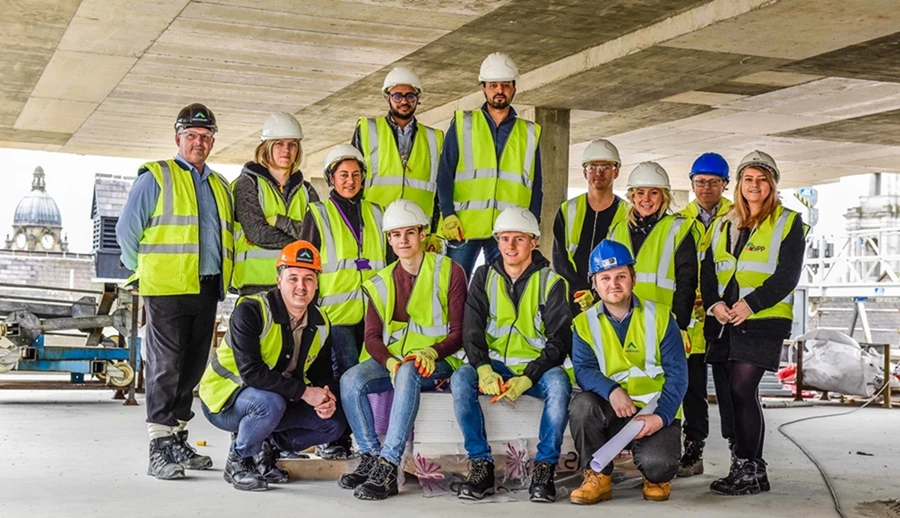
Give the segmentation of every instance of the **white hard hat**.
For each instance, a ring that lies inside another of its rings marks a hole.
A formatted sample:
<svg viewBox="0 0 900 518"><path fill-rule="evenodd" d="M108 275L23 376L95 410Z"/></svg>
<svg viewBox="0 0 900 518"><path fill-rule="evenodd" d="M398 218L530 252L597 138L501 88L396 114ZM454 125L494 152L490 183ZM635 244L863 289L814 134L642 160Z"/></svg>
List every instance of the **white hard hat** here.
<svg viewBox="0 0 900 518"><path fill-rule="evenodd" d="M496 238L503 232L515 231L532 234L537 238L541 236L538 222L535 216L527 209L516 206L505 208L500 214L495 221L492 235Z"/></svg>
<svg viewBox="0 0 900 518"><path fill-rule="evenodd" d="M348 144L340 144L330 149L326 155L326 157L323 168L323 172L327 178L329 176L329 172L335 164L347 159L354 159L359 163L363 173L365 173L365 163L364 158L360 152L354 147Z"/></svg>
<svg viewBox="0 0 900 518"><path fill-rule="evenodd" d="M496 52L487 56L482 62L479 75L479 82L513 81L517 80L519 75L517 67L514 61L507 54Z"/></svg>
<svg viewBox="0 0 900 518"><path fill-rule="evenodd" d="M422 85L418 75L410 69L405 67L396 67L387 74L384 80L382 91L384 95L388 95L392 87L399 85L408 85L415 88L420 95L423 91Z"/></svg>
<svg viewBox="0 0 900 518"><path fill-rule="evenodd" d="M670 182L666 171L657 162L642 162L632 171L628 178L627 187L629 189L643 187L655 187L670 190Z"/></svg>
<svg viewBox="0 0 900 518"><path fill-rule="evenodd" d="M265 141L275 139L296 139L300 140L303 138L302 129L298 121L291 114L282 112L277 112L270 115L264 123L261 135L261 141Z"/></svg>
<svg viewBox="0 0 900 518"><path fill-rule="evenodd" d="M590 142L583 152L582 163L582 167L594 161L603 161L614 162L617 166L621 165L621 161L618 149L610 141L603 139L598 139Z"/></svg>
<svg viewBox="0 0 900 518"><path fill-rule="evenodd" d="M743 158L737 168L738 182L744 170L749 167L761 167L768 170L773 176L776 184L780 182L780 171L777 166L775 161L772 156L764 152L758 150L754 150Z"/></svg>
<svg viewBox="0 0 900 518"><path fill-rule="evenodd" d="M419 205L410 200L404 199L399 199L389 204L385 210L382 219L382 230L386 233L399 228L429 226L431 222Z"/></svg>

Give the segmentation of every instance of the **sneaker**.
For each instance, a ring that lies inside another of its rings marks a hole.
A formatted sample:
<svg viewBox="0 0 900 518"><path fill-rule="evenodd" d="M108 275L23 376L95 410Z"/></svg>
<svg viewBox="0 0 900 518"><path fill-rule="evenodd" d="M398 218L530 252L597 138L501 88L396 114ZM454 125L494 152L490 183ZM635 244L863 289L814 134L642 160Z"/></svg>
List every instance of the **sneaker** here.
<svg viewBox="0 0 900 518"><path fill-rule="evenodd" d="M686 439L684 443L684 453L680 461L677 476L680 477L689 477L695 475L703 474L704 470L703 461L703 449L706 444L702 441L695 441Z"/></svg>
<svg viewBox="0 0 900 518"><path fill-rule="evenodd" d="M398 466L393 464L382 458L380 458L372 470L367 480L355 488L354 492L354 496L359 499L366 500L383 500L387 498L398 494Z"/></svg>
<svg viewBox="0 0 900 518"><path fill-rule="evenodd" d="M240 457L235 452L230 452L227 458L223 477L226 481L232 484L235 489L246 491L264 491L268 489L268 484L264 478L259 474L258 469L253 457Z"/></svg>
<svg viewBox="0 0 900 518"><path fill-rule="evenodd" d="M281 484L289 482L290 476L287 471L277 466L276 462L281 457L281 452L274 443L267 439L263 442L261 451L257 456L255 460L260 474L268 483L277 484Z"/></svg>
<svg viewBox="0 0 900 518"><path fill-rule="evenodd" d="M761 492L769 492L771 487L767 475L767 463L762 459L756 459L756 476Z"/></svg>
<svg viewBox="0 0 900 518"><path fill-rule="evenodd" d="M185 469L198 470L206 470L212 468L213 464L211 457L198 454L196 450L189 444L188 437L188 430L176 432L174 436L176 440L173 445L173 452L175 461L181 464Z"/></svg>
<svg viewBox="0 0 900 518"><path fill-rule="evenodd" d="M539 461L534 463L531 485L529 489L530 501L537 502L546 502L550 503L555 502L556 496L556 491L554 482L555 468L555 464L544 461Z"/></svg>
<svg viewBox="0 0 900 518"><path fill-rule="evenodd" d="M484 459L471 460L469 467L469 472L466 479L460 486L457 493L458 498L472 500L480 500L487 496L495 493L495 488L494 465L492 461Z"/></svg>
<svg viewBox="0 0 900 518"><path fill-rule="evenodd" d="M715 481L710 485L710 489L714 492L718 494L730 496L736 496L758 494L760 491L760 487L757 477L757 467L755 462L747 459L743 459L737 458L732 466L731 472L726 477Z"/></svg>
<svg viewBox="0 0 900 518"><path fill-rule="evenodd" d="M669 498L671 490L670 482L658 483L653 483L644 478L643 483L643 497L645 500L656 501L667 501Z"/></svg>
<svg viewBox="0 0 900 518"><path fill-rule="evenodd" d="M151 440L149 446L149 464L147 474L161 480L172 480L184 478L184 468L179 462L174 459L173 446L177 439L173 436L167 436Z"/></svg>
<svg viewBox="0 0 900 518"><path fill-rule="evenodd" d="M359 462L354 471L341 475L338 481L339 487L346 489L353 489L365 482L378 462L378 457L367 453L361 454Z"/></svg>
<svg viewBox="0 0 900 518"><path fill-rule="evenodd" d="M611 500L612 488L611 476L596 472L589 468L583 469L583 481L580 487L572 492L569 497L570 503L581 505L591 505L602 501Z"/></svg>

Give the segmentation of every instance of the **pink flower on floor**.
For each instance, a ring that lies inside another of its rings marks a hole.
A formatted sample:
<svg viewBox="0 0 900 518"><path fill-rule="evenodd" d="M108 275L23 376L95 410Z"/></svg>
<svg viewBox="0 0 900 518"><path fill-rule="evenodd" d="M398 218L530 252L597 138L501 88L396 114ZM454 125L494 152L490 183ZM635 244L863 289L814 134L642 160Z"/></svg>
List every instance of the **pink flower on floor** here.
<svg viewBox="0 0 900 518"><path fill-rule="evenodd" d="M527 451L524 449L518 451L512 443L507 443L506 473L505 478L508 480L524 479L527 475L527 468L528 462L526 458Z"/></svg>
<svg viewBox="0 0 900 518"><path fill-rule="evenodd" d="M447 491L441 482L446 478L441 471L441 465L429 461L417 452L415 465L416 475L420 485L425 492L433 493L438 491L443 492Z"/></svg>

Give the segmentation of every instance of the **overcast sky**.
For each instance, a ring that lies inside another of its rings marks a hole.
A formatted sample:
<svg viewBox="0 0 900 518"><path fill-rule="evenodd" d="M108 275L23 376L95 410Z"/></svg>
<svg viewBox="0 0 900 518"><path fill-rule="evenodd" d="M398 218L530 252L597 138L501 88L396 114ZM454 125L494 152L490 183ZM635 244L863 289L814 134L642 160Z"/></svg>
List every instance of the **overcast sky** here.
<svg viewBox="0 0 900 518"><path fill-rule="evenodd" d="M64 234L68 235L70 252L90 253L92 245L92 223L90 215L95 173L102 173L135 176L138 166L147 160L76 155L35 151L0 149L0 186L0 239L11 233L13 215L18 201L31 190L32 174L35 166L42 166L46 174L47 192L54 198L61 212ZM840 183L818 186L820 216L815 233L843 233L845 221L843 215L849 207L858 205L858 198L868 192L869 175L844 178ZM240 173L240 165L211 165L230 180ZM788 207L799 210L803 208L788 189L781 196ZM148 159L159 159L168 157L148 157ZM572 189L571 196L580 191ZM731 197L730 191L725 195ZM806 217L805 209L802 213Z"/></svg>

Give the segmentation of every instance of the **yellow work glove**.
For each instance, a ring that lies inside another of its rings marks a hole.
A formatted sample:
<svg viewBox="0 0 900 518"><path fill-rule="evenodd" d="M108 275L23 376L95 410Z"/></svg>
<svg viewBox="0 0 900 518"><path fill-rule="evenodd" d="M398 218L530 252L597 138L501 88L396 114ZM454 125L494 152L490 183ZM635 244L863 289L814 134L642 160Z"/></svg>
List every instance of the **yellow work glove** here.
<svg viewBox="0 0 900 518"><path fill-rule="evenodd" d="M681 329L680 333L683 340L686 355L690 355L692 350L692 342L689 335L687 331Z"/></svg>
<svg viewBox="0 0 900 518"><path fill-rule="evenodd" d="M395 377L398 370L402 363L401 361L395 358L391 357L386 362L385 366L389 372L390 376L391 385L393 386L395 382Z"/></svg>
<svg viewBox="0 0 900 518"><path fill-rule="evenodd" d="M532 381L526 376L516 376L506 381L505 386L505 391L498 396L495 400L499 400L505 397L513 401L517 400L519 397L532 387Z"/></svg>
<svg viewBox="0 0 900 518"><path fill-rule="evenodd" d="M414 361L420 375L424 377L430 377L435 370L436 362L439 356L437 351L431 347L427 347L408 355L404 358L404 362L409 361Z"/></svg>
<svg viewBox="0 0 900 518"><path fill-rule="evenodd" d="M579 304L581 311L587 310L594 302L594 298L592 292L589 290L580 290L574 293L574 302Z"/></svg>
<svg viewBox="0 0 900 518"><path fill-rule="evenodd" d="M502 377L494 371L490 364L478 366L477 370L479 383L479 389L483 394L496 396L500 394L503 381Z"/></svg>
<svg viewBox="0 0 900 518"><path fill-rule="evenodd" d="M276 227L277 215L272 215L274 216L267 217L266 220L269 225L274 227L275 225Z"/></svg>
<svg viewBox="0 0 900 518"><path fill-rule="evenodd" d="M443 251L444 243L442 239L436 234L431 234L426 238L425 243L425 252L442 253Z"/></svg>
<svg viewBox="0 0 900 518"><path fill-rule="evenodd" d="M445 238L454 241L462 241L465 239L463 229L460 221L456 215L450 215L452 216L445 217L442 224L442 232Z"/></svg>

